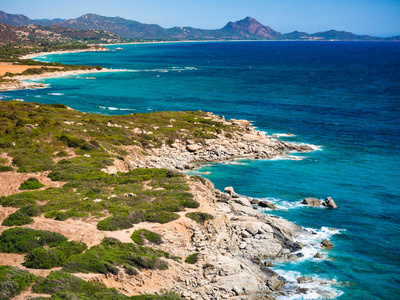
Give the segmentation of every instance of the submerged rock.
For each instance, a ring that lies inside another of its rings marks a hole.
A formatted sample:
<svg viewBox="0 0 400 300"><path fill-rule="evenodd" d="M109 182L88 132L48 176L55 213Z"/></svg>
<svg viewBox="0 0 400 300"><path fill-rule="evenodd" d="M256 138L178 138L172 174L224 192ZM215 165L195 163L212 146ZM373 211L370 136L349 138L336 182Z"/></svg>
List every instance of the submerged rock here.
<svg viewBox="0 0 400 300"><path fill-rule="evenodd" d="M322 254L318 252L318 254L317 252L314 256L314 258L323 259L323 258Z"/></svg>

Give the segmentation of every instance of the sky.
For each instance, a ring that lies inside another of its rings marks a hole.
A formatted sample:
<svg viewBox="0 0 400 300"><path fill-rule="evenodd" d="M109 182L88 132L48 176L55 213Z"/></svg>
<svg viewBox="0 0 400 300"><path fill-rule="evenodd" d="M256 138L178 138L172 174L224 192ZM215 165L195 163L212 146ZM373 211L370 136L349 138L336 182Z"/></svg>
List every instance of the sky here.
<svg viewBox="0 0 400 300"><path fill-rule="evenodd" d="M14 14L23 14L32 19L75 18L87 13L95 13L101 15L113 17L117 16L149 24L157 24L167 28L178 26L188 26L205 29L217 29L222 27L229 21L236 21L251 16L263 24L283 33L287 33L296 30L312 33L333 29L350 31L356 34L367 34L377 36L387 36L400 35L400 0L0 0L0 10Z"/></svg>

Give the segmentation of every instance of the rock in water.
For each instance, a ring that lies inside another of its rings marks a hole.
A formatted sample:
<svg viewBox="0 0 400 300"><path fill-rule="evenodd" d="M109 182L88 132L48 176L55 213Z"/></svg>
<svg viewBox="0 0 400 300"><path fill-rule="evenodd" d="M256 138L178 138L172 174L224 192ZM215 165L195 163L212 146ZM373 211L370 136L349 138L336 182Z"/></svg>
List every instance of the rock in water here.
<svg viewBox="0 0 400 300"><path fill-rule="evenodd" d="M329 240L327 239L323 240L321 243L322 247L327 248L325 249L330 249L334 247L333 243Z"/></svg>
<svg viewBox="0 0 400 300"><path fill-rule="evenodd" d="M322 254L318 252L318 254L317 252L314 256L314 258L323 259L323 258Z"/></svg>
<svg viewBox="0 0 400 300"><path fill-rule="evenodd" d="M272 203L264 200L262 201L261 201L258 203L260 207L266 207L272 209L276 209L276 206Z"/></svg>
<svg viewBox="0 0 400 300"><path fill-rule="evenodd" d="M323 205L327 207L332 209L336 209L338 208L336 204L332 198L331 197L327 197L325 201L324 200Z"/></svg>
<svg viewBox="0 0 400 300"><path fill-rule="evenodd" d="M317 199L318 198L309 197L304 199L303 198L302 204L308 205L313 207L317 207L322 205L321 200Z"/></svg>

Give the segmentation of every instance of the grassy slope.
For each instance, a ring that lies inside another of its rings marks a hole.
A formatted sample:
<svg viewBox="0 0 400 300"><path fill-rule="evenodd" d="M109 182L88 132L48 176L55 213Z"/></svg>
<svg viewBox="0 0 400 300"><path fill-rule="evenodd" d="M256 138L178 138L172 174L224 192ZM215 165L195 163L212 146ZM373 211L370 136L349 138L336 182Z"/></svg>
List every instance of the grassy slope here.
<svg viewBox="0 0 400 300"><path fill-rule="evenodd" d="M20 216L23 221L42 213L47 217L62 221L71 217L84 218L88 216L107 217L98 223L99 230L116 230L132 227L132 224L146 221L163 223L171 221L179 217L176 212L198 207L198 203L194 201L183 174L162 169L136 169L129 172L110 175L100 170L113 164L113 159L123 159L125 153L121 146L137 145L144 155L148 147L159 147L164 144L170 144L176 139L185 140L189 139L203 142L207 139L212 138L221 130L228 132L239 128L223 126L222 122L213 121L203 112L158 112L147 114L137 114L111 117L84 113L68 109L62 105L47 105L14 101L1 101L0 106L0 151L6 153L13 158L13 165L18 168L16 172L35 172L48 171L51 179L67 182L63 187L28 191L0 198L0 205L20 208L16 217ZM64 265L65 272L79 271L85 272L118 273L118 269L124 268L128 271L143 268L166 268L167 264L158 257L168 258L169 254L131 244L123 244L118 242L106 241L87 250L82 254L66 255L67 261L59 260L53 264ZM83 290L75 291L76 295L92 299L114 297L116 292L105 288L93 291L93 287L65 273L58 275L69 282L78 280ZM38 252L53 255L73 246L68 245L51 251L28 249L32 261L39 265L43 262L35 260ZM74 290L56 288L50 292L56 299L64 293L74 293ZM37 291L45 283L47 279L40 279L36 286ZM134 128L139 128L145 133L135 134ZM172 294L161 299L175 299ZM0 160L0 166L6 164L6 160Z"/></svg>

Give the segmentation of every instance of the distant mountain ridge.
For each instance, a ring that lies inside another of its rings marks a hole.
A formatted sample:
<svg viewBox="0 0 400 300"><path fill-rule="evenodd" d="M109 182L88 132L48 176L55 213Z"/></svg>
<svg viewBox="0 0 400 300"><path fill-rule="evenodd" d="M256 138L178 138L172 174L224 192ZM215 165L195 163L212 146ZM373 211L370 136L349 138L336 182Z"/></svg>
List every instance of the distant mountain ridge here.
<svg viewBox="0 0 400 300"><path fill-rule="evenodd" d="M55 26L45 27L38 25L13 26L0 22L0 45L3 44L16 43L25 45L36 44L40 43L45 44L49 42L66 43L91 43L95 42L102 43L110 43L123 42L123 40L117 36L106 31L96 30L83 30L67 28L59 26Z"/></svg>
<svg viewBox="0 0 400 300"><path fill-rule="evenodd" d="M83 30L98 30L107 31L122 38L137 39L176 40L331 40L390 41L400 41L400 36L397 36L388 38L374 37L367 35L357 35L350 32L333 30L311 34L303 32L296 31L284 34L280 33L250 17L234 22L228 22L222 29L208 30L200 29L189 27L175 27L167 29L155 24L145 24L137 21L125 19L120 17L106 17L91 13L83 15L77 18L67 20L59 19L47 20L49 19L33 20L21 14L8 14L0 10L0 22L15 26L21 26L34 24L44 26L58 26L68 28Z"/></svg>

